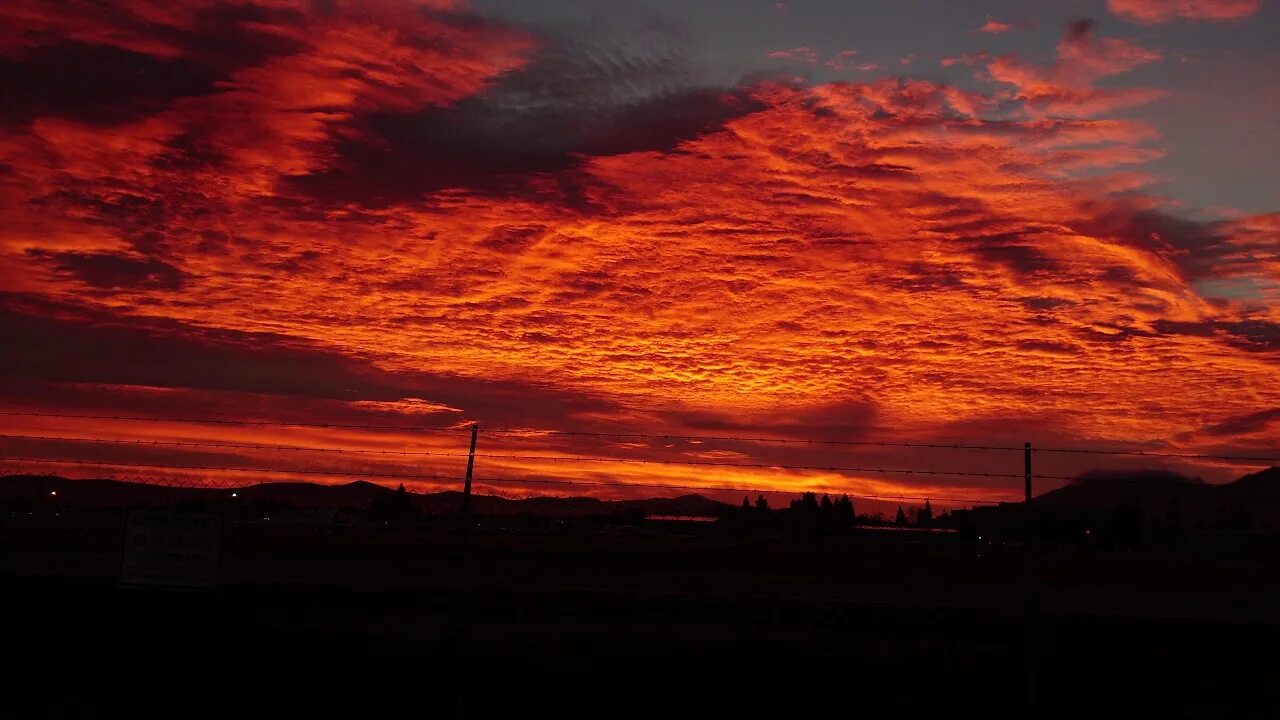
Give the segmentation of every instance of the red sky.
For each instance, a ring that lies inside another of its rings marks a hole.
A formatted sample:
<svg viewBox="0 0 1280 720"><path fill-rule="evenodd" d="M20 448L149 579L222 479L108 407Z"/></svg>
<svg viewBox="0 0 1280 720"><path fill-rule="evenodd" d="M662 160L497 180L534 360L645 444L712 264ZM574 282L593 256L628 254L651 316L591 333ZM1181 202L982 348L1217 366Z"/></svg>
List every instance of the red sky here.
<svg viewBox="0 0 1280 720"><path fill-rule="evenodd" d="M1020 473L1020 454L545 435L550 430L1118 448L1188 453L1277 454L1280 413L1280 212L1193 207L1158 192L1153 165L1170 152L1159 122L1140 112L1176 90L1136 79L1185 55L1161 29L1261 22L1259 1L1110 0L1099 19L978 17L963 33L972 50L925 62L928 47L903 47L901 61L792 45L760 53L762 68L780 60L866 75L817 80L781 66L729 85L695 83L670 48L614 46L602 54L565 35L452 2L137 2L99 5L9 0L0 11L0 258L1 410L24 412L528 429L482 435L481 452ZM480 458L476 474L507 491L551 491L526 479L754 486L1014 498L1021 481L840 472ZM0 427L11 434L463 452L464 435L2 417ZM380 457L169 446L135 448L4 439L6 456L460 475L458 457ZM1043 473L1069 475L1097 467L1165 467L1219 482L1257 468L1259 463L1043 455ZM990 43L1048 23L1059 39L1034 54L995 52ZM50 466L74 474L139 474L141 469Z"/></svg>

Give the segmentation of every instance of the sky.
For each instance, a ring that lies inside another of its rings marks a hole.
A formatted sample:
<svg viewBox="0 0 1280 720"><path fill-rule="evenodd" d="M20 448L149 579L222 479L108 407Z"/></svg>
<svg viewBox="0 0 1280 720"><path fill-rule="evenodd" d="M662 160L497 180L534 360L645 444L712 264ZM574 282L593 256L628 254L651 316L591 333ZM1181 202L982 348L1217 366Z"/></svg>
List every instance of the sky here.
<svg viewBox="0 0 1280 720"><path fill-rule="evenodd" d="M627 483L1001 500L1021 495L1022 452L842 445L847 441L1116 449L1171 454L1280 456L1280 61L1280 4L1263 0L1111 0L1059 2L589 2L342 0L67 2L11 0L0 6L0 393L2 469L97 475L298 479L289 469L408 479L415 489L455 487L472 423L481 427L476 473L482 492L671 495ZM1159 468L1222 483L1271 462L1036 453L1040 490L1095 469ZM183 422L213 419L395 429ZM975 474L942 475L871 472L888 468Z"/></svg>

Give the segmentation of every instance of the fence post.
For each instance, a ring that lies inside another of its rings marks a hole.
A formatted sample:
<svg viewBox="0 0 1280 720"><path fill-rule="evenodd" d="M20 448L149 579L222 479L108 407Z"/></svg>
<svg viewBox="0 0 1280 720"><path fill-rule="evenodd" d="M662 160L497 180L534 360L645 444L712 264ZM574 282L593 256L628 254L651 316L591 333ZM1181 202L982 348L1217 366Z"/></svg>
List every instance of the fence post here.
<svg viewBox="0 0 1280 720"><path fill-rule="evenodd" d="M1024 504L1025 602L1024 653L1026 690L1028 707L1032 709L1037 705L1039 659L1039 594L1036 561L1037 520L1033 504L1032 481L1032 445L1027 441L1024 445Z"/></svg>

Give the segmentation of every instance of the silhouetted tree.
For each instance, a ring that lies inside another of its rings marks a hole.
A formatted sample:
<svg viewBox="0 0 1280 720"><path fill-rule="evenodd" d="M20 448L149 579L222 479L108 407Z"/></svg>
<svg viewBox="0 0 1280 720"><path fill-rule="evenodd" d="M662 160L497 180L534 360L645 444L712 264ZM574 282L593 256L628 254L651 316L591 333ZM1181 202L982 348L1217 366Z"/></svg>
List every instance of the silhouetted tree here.
<svg viewBox="0 0 1280 720"><path fill-rule="evenodd" d="M799 514L811 517L815 515L819 510L819 504L815 494L812 492L805 492L800 497L793 499L788 506Z"/></svg>
<svg viewBox="0 0 1280 720"><path fill-rule="evenodd" d="M836 520L839 527L845 528L852 527L855 523L855 514L853 504L847 494L834 502Z"/></svg>
<svg viewBox="0 0 1280 720"><path fill-rule="evenodd" d="M932 523L933 517L933 513L930 502L926 498L926 503L916 514L916 525L920 527L929 527Z"/></svg>
<svg viewBox="0 0 1280 720"><path fill-rule="evenodd" d="M830 515L833 510L833 504L828 494L824 494L821 499L820 508L824 515Z"/></svg>
<svg viewBox="0 0 1280 720"><path fill-rule="evenodd" d="M419 510L414 505L404 485L400 484L394 493L380 495L373 500L370 506L370 512L386 521L406 521L420 514Z"/></svg>
<svg viewBox="0 0 1280 720"><path fill-rule="evenodd" d="M750 502L748 496L744 496L741 507L744 512L749 511L751 507Z"/></svg>
<svg viewBox="0 0 1280 720"><path fill-rule="evenodd" d="M895 524L899 526L906 526L908 522L907 516L902 506L899 504L895 518Z"/></svg>
<svg viewBox="0 0 1280 720"><path fill-rule="evenodd" d="M798 530L817 531L822 523L822 515L820 505L815 492L805 492L799 497L792 500L789 505L788 524Z"/></svg>
<svg viewBox="0 0 1280 720"><path fill-rule="evenodd" d="M756 505L757 510L764 511L768 511L769 507L767 499L762 495L764 494L759 494L756 500L755 507Z"/></svg>
<svg viewBox="0 0 1280 720"><path fill-rule="evenodd" d="M811 492L805 492L801 498L801 506L804 511L810 514L815 514L819 509L819 504L815 493Z"/></svg>

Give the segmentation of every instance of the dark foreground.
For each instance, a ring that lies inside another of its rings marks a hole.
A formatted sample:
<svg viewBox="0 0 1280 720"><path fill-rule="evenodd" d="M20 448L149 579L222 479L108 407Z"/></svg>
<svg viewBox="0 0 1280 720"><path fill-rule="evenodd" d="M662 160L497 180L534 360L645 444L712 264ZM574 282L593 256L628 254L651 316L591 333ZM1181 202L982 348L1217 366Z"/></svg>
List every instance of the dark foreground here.
<svg viewBox="0 0 1280 720"><path fill-rule="evenodd" d="M1274 670L1280 635L1272 564L1253 557L1172 559L1164 554L1051 552L1040 560L1042 611L1033 616L1030 650L1036 659L1037 709L1025 710L1028 612L1018 549L967 545L950 540L865 538L832 546L797 541L698 537L478 533L465 571L458 566L454 537L429 533L328 535L303 532L240 532L228 539L220 588L211 592L116 588L108 536L84 532L74 538L10 534L4 558L7 676L3 712L12 717L349 716L361 717L772 716L945 713L950 716L1114 715L1124 709L1150 717L1275 717L1280 705Z"/></svg>

